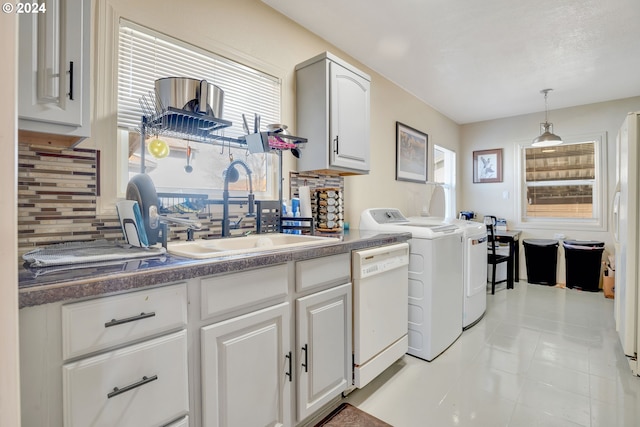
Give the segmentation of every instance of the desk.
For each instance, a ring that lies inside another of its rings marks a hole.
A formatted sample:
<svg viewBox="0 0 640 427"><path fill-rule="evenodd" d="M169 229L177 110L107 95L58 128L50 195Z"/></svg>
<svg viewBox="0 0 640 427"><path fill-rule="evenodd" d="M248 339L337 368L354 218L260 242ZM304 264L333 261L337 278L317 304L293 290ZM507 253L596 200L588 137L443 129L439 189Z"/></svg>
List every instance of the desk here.
<svg viewBox="0 0 640 427"><path fill-rule="evenodd" d="M509 252L510 258L507 264L507 268L512 269L513 272L514 282L519 282L519 262L520 240L521 231L517 230L513 230L503 231L495 230L495 239L499 242L505 242L509 244Z"/></svg>

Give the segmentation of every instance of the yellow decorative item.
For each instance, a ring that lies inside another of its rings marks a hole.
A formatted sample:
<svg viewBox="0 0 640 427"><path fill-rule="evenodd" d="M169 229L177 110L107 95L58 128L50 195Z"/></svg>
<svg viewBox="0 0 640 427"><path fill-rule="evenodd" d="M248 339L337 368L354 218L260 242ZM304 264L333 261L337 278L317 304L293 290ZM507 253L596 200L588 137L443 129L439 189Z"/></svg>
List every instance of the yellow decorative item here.
<svg viewBox="0 0 640 427"><path fill-rule="evenodd" d="M167 157L170 153L170 149L168 145L165 141L159 139L155 139L150 142L149 143L147 148L149 153L155 158L159 159Z"/></svg>

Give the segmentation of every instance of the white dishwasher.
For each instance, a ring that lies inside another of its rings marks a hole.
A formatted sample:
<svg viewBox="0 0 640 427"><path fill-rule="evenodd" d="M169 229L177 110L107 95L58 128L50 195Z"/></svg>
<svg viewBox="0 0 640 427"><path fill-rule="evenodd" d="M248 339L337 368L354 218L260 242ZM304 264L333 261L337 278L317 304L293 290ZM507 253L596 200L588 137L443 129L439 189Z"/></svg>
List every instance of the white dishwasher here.
<svg viewBox="0 0 640 427"><path fill-rule="evenodd" d="M408 351L408 280L409 246L407 242L352 252L353 295L353 340L354 362L354 385L358 388L362 388Z"/></svg>

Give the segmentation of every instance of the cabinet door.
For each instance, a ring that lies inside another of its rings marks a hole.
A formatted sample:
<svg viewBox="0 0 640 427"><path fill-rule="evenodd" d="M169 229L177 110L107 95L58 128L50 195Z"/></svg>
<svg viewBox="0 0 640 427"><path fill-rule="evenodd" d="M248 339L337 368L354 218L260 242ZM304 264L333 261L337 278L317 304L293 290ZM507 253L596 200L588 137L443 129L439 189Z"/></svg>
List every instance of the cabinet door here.
<svg viewBox="0 0 640 427"><path fill-rule="evenodd" d="M349 283L331 289L313 294L296 300L297 353L298 401L298 421L301 421L349 387L352 382L352 353L351 349L352 337L351 284Z"/></svg>
<svg viewBox="0 0 640 427"><path fill-rule="evenodd" d="M89 136L89 85L85 83L89 78L89 70L90 0L44 0L46 12L20 14L19 54L19 108L20 128L42 132L57 133L66 133L78 136ZM72 127L65 132L57 132L55 127L47 127L46 123Z"/></svg>
<svg viewBox="0 0 640 427"><path fill-rule="evenodd" d="M331 93L330 116L330 161L332 166L361 170L367 172L369 171L370 131L370 82L335 62L330 62L330 89Z"/></svg>
<svg viewBox="0 0 640 427"><path fill-rule="evenodd" d="M203 425L207 427L264 426L290 425L290 390L292 378L292 356L290 350L289 303L283 303L275 306L205 327L201 329L202 388Z"/></svg>

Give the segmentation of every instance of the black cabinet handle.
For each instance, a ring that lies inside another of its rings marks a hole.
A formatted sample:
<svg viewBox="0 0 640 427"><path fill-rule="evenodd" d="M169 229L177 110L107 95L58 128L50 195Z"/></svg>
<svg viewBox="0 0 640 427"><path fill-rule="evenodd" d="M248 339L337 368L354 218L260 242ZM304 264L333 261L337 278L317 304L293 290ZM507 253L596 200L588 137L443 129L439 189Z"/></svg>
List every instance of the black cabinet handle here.
<svg viewBox="0 0 640 427"><path fill-rule="evenodd" d="M289 377L289 382L292 382L292 354L290 351L286 356L285 354L285 358L288 359L288 372L285 373L285 375Z"/></svg>
<svg viewBox="0 0 640 427"><path fill-rule="evenodd" d="M155 312L145 313L144 312L139 315L133 316L128 318L120 319L113 319L110 321L105 323L105 328L114 326L135 321L147 318L153 317L157 314Z"/></svg>
<svg viewBox="0 0 640 427"><path fill-rule="evenodd" d="M111 398L123 393L127 392L141 386L154 381L158 379L158 375L153 375L155 376L149 377L145 376L139 381L130 385L126 386L122 388L114 387L113 391L107 394L107 398Z"/></svg>
<svg viewBox="0 0 640 427"><path fill-rule="evenodd" d="M304 367L304 372L308 372L308 345L306 344L302 347L302 351L304 352L304 363L301 364L302 367Z"/></svg>
<svg viewBox="0 0 640 427"><path fill-rule="evenodd" d="M340 153L339 152L339 137L337 134L334 140L335 147L334 152L336 154Z"/></svg>
<svg viewBox="0 0 640 427"><path fill-rule="evenodd" d="M74 70L74 65L73 61L70 61L69 66L69 91L68 95L70 100L74 100L73 91Z"/></svg>

